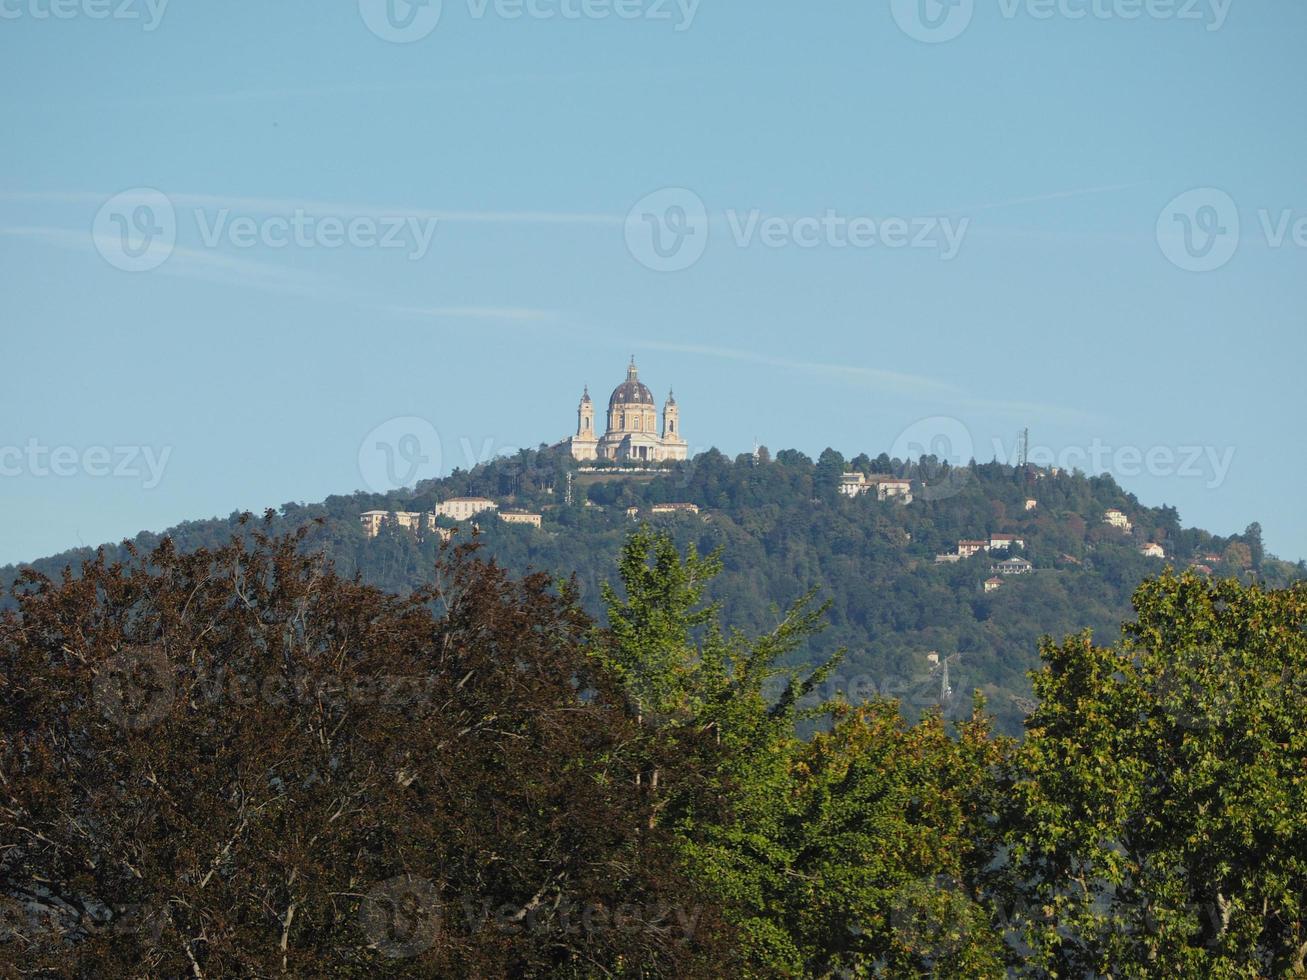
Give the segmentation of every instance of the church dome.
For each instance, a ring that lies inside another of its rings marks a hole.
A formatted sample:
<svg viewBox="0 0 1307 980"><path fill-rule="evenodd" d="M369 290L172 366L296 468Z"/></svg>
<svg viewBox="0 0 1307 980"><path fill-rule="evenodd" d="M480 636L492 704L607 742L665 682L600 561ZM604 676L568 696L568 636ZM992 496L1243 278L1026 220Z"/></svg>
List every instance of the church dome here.
<svg viewBox="0 0 1307 980"><path fill-rule="evenodd" d="M626 380L613 391L609 401L610 408L619 405L636 405L654 407L655 405L652 393L646 385L639 381L637 368L633 356L628 369Z"/></svg>

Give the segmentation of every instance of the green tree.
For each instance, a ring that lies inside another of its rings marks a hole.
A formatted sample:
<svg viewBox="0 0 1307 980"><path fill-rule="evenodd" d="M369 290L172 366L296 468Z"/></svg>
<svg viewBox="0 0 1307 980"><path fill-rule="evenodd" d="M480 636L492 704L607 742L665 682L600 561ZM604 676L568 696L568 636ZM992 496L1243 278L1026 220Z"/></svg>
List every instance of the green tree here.
<svg viewBox="0 0 1307 980"><path fill-rule="evenodd" d="M880 701L861 709L817 697L839 662L833 658L813 671L784 666L820 626L828 607L814 607L811 594L801 598L770 632L752 638L719 626L716 607L703 601L705 586L720 563L689 548L682 559L671 537L642 528L629 537L618 565L624 589L605 589L611 629L598 653L624 679L644 716L658 739L693 739L676 757L697 754L698 764L687 772L667 772L657 786L659 824L674 832L691 875L713 893L737 927L755 971L793 976L866 975L1000 976L1003 946L985 898L985 871L994 863L997 840L993 770L1007 749L992 737L979 710L954 741L937 715L908 728L894 702ZM799 723L824 718L830 730L809 742L797 737Z"/></svg>
<svg viewBox="0 0 1307 980"><path fill-rule="evenodd" d="M1098 648L1087 633L1044 647L1045 668L1034 678L1040 704L1029 719L1027 737L1017 757L1012 797L1016 815L1009 839L1016 877L1026 883L1024 933L1032 951L1032 967L1054 976L1241 977L1302 975L1307 954L1307 722L1307 587L1276 592L1168 574L1140 585L1134 599L1138 620L1126 626L1117 648Z"/></svg>

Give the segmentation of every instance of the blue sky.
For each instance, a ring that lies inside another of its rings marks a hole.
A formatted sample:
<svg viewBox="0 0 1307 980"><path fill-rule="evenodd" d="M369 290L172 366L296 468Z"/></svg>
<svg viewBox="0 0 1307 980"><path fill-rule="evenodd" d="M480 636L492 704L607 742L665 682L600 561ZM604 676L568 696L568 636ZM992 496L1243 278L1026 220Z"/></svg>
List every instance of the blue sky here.
<svg viewBox="0 0 1307 980"><path fill-rule="evenodd" d="M1275 0L934 0L820 4L639 0L451 0L412 9L399 0L184 3L174 0L0 0L0 259L5 373L0 416L0 562L23 560L193 519L352 491L377 480L359 449L418 425L425 454L442 469L571 434L581 385L606 398L632 353L659 397L673 384L692 448L878 451L946 441L952 452L1005 458L1023 426L1046 459L1106 469L1149 504L1174 503L1184 520L1226 534L1261 520L1270 549L1291 560L1307 555L1302 371L1307 353L1307 195L1304 190L1307 6Z"/></svg>

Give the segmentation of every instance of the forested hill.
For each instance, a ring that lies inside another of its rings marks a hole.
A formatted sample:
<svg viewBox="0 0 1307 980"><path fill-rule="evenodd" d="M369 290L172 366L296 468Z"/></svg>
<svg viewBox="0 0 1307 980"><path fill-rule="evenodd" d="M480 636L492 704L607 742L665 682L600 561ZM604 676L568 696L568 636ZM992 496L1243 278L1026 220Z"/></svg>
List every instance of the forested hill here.
<svg viewBox="0 0 1307 980"><path fill-rule="evenodd" d="M1116 639L1136 584L1168 565L1279 585L1307 575L1307 569L1264 554L1258 525L1230 538L1182 527L1175 509L1145 507L1110 478L985 463L952 470L928 457L914 464L863 455L848 461L830 449L815 462L795 450L730 459L714 450L683 463L635 474L604 467L585 472L558 450L541 448L396 493L336 496L316 505L285 504L272 520L278 531L324 519L309 539L333 558L341 572L400 593L428 577L440 545L438 537L385 526L373 540L361 528L359 515L370 510L425 512L453 496L486 496L505 508L542 513L542 528L506 524L487 512L477 519L486 550L516 573L533 569L576 578L586 607L598 615L601 582L614 580L617 550L634 523L629 508L705 552L720 548L726 569L712 586L726 622L751 632L775 623L777 612L810 589L831 600L830 626L809 653L814 658L844 646L847 657L831 685L857 698L875 692L897 695L910 707L941 702L950 714L968 709L971 689L982 688L1003 729L1017 731L1030 689L1025 673L1038 663L1038 639L1093 628L1105 643ZM838 492L846 469L911 479L914 500L906 504L869 493L849 499ZM166 532L182 550L223 544L240 529L239 514L227 518L186 523ZM958 552L958 543L1008 533L1025 545L939 564L935 555ZM94 555L88 548L33 562L32 567L51 576ZM1028 559L1031 573L1000 576L1001 586L984 591L998 560ZM700 511L653 516L650 506L670 502L695 503ZM1107 510L1120 509L1132 524L1130 531L1103 522ZM1166 560L1140 554L1148 541L1162 544ZM143 533L133 543L150 549L163 535ZM6 593L19 568L0 569Z"/></svg>

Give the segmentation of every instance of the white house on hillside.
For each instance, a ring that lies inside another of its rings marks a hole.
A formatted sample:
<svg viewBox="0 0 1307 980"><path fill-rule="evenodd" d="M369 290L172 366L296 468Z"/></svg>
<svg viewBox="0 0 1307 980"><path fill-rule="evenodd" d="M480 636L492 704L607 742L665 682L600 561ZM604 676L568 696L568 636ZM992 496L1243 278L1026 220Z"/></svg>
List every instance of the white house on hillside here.
<svg viewBox="0 0 1307 980"><path fill-rule="evenodd" d="M1103 518L1103 522L1129 533L1132 529L1133 525L1125 514L1118 509L1113 508L1106 511Z"/></svg>

